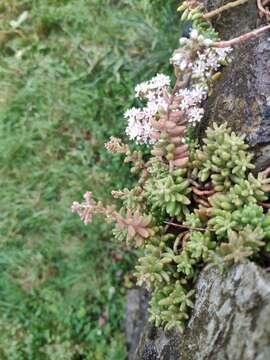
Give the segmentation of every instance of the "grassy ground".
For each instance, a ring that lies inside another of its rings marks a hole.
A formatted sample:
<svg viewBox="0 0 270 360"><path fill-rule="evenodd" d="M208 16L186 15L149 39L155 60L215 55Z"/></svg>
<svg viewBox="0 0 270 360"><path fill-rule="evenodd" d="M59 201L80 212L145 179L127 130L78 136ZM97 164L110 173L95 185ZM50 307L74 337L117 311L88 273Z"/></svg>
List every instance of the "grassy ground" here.
<svg viewBox="0 0 270 360"><path fill-rule="evenodd" d="M85 227L69 209L73 200L80 200L84 191L91 190L101 199L108 195L111 189L127 185L127 169L121 162L121 158L112 158L104 151L103 143L111 135L119 135L124 129L122 114L127 107L133 105L133 86L160 71L169 73L168 58L177 41L179 29L175 11L177 1L123 0L2 0L0 6L0 42L2 50L0 60L0 248L0 360L61 360L100 359L121 360L125 358L125 349L121 328L123 313L126 274L129 269L132 255L123 253L118 244L113 242L105 224L97 220L92 227Z"/></svg>

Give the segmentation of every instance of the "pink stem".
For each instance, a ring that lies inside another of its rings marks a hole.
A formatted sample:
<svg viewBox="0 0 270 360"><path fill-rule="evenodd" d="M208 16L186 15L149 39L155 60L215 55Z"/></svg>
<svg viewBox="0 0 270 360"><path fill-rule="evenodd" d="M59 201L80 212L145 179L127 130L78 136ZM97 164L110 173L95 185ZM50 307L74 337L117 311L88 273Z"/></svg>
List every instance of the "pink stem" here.
<svg viewBox="0 0 270 360"><path fill-rule="evenodd" d="M263 27L252 31L248 33L242 35L236 38L230 40L217 42L213 43L213 47L221 48L228 47L234 45L236 45L247 40L249 40L256 37L260 34L268 30L270 30L270 25L267 25Z"/></svg>
<svg viewBox="0 0 270 360"><path fill-rule="evenodd" d="M201 231L205 232L207 230L203 228L194 228L187 226L182 225L175 223L171 222L167 222L165 221L164 223L180 228L185 229L197 231Z"/></svg>
<svg viewBox="0 0 270 360"><path fill-rule="evenodd" d="M208 195L212 195L216 192L215 191L214 189L210 190L201 190L195 187L192 187L192 191L197 195L201 196Z"/></svg>
<svg viewBox="0 0 270 360"><path fill-rule="evenodd" d="M270 12L264 8L264 6L262 4L261 0L257 0L257 6L261 13L265 15L266 16L270 16Z"/></svg>

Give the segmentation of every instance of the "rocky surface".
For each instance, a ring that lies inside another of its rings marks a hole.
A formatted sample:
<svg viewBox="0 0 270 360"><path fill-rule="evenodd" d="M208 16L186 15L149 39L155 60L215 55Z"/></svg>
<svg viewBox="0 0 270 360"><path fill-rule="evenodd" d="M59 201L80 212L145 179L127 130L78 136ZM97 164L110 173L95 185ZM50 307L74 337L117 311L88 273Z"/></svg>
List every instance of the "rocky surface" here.
<svg viewBox="0 0 270 360"><path fill-rule="evenodd" d="M129 355L129 360L133 360L135 352L141 337L143 331L147 321L147 315L148 301L149 297L147 292L145 290L137 288L129 289L127 300L125 322L125 332L127 344Z"/></svg>
<svg viewBox="0 0 270 360"><path fill-rule="evenodd" d="M234 48L232 55L232 62L222 70L221 78L216 82L212 94L207 101L205 118L198 130L201 138L206 127L214 122L221 123L227 121L236 132L247 134L247 140L255 154L257 167L260 170L270 166L270 32L267 32L257 38L246 42ZM262 25L262 21L259 17L256 7L256 1L249 1L247 4L223 13L219 18L217 18L214 24L222 39L228 39L233 38L252 30ZM215 8L229 1L211 0L208 3L209 10Z"/></svg>
<svg viewBox="0 0 270 360"><path fill-rule="evenodd" d="M247 360L270 360L270 275L251 262L247 264L235 266L222 275L216 267L207 267L200 275L196 284L196 294L194 310L183 334L172 332L167 333L148 324L144 326L144 331L142 331L142 322L137 332L141 334L140 339L129 332L129 338L134 340L130 350L130 360ZM143 310L140 316L145 322L146 306L142 306ZM137 297L142 300L137 289Z"/></svg>

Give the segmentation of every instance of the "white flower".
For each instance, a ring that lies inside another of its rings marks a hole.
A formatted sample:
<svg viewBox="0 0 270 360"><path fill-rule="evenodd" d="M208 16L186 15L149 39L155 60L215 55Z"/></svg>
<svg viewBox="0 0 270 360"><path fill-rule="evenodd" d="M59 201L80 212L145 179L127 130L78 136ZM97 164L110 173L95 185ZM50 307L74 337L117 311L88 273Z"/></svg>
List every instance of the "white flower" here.
<svg viewBox="0 0 270 360"><path fill-rule="evenodd" d="M179 39L179 41L180 45L184 45L188 43L189 41L189 39L185 37L183 37Z"/></svg>
<svg viewBox="0 0 270 360"><path fill-rule="evenodd" d="M212 76L215 72L220 67L222 62L226 59L228 55L232 50L232 49L228 47L226 48L219 48L209 47L204 50L204 51L200 53L199 51L197 54L198 56L192 67L193 75L195 77L203 82L208 78Z"/></svg>
<svg viewBox="0 0 270 360"><path fill-rule="evenodd" d="M226 47L224 48L214 48L215 51L218 57L219 61L224 61L228 55L230 53L234 50L233 49L232 47Z"/></svg>
<svg viewBox="0 0 270 360"><path fill-rule="evenodd" d="M199 54L198 52L198 57L196 61L194 63L192 67L192 71L193 77L197 77L195 78L200 79L203 81L204 81L205 75L207 69L207 65L205 59L206 58L204 54Z"/></svg>
<svg viewBox="0 0 270 360"><path fill-rule="evenodd" d="M142 141L143 127L142 123L133 119L130 119L128 123L128 125L126 129L126 134L129 136L130 140L134 140L134 141L138 142Z"/></svg>
<svg viewBox="0 0 270 360"><path fill-rule="evenodd" d="M128 135L130 139L142 144L143 143L147 144L148 143L152 143L156 140L152 140L151 136L153 129L151 125L151 119L160 111L166 111L168 104L164 98L159 97L153 100L147 102L147 106L141 109L133 107L125 112L124 116L128 123L126 130L126 134Z"/></svg>
<svg viewBox="0 0 270 360"><path fill-rule="evenodd" d="M174 54L171 59L171 63L175 66L179 67L180 70L183 71L190 67L192 68L192 72L193 78L195 78L200 82L205 82L208 78L212 76L214 72L218 69L232 50L231 48L219 48L209 47L213 44L213 40L206 38L197 31L199 30L193 28L190 32L190 38L180 38L179 42L183 47L180 53ZM197 57L195 61L191 60L194 53L197 53Z"/></svg>
<svg viewBox="0 0 270 360"><path fill-rule="evenodd" d="M141 109L133 107L132 108L127 110L124 114L124 118L129 119L137 119L141 117L143 117Z"/></svg>
<svg viewBox="0 0 270 360"><path fill-rule="evenodd" d="M184 61L181 61L180 66L179 66L181 71L185 70L188 66L188 62L187 64L186 60L182 60Z"/></svg>
<svg viewBox="0 0 270 360"><path fill-rule="evenodd" d="M151 124L151 119L155 117L158 112L167 110L168 104L167 100L164 96L164 91L170 84L170 78L163 74L158 74L149 81L140 84L136 86L135 90L138 97L142 98L147 99L147 103L145 107L140 109L134 107L128 110L124 113L124 117L128 123L126 130L126 134L128 135L130 139L138 143L152 143L157 140L150 138L153 131Z"/></svg>
<svg viewBox="0 0 270 360"><path fill-rule="evenodd" d="M198 38L199 35L197 29L192 29L190 33L190 38L194 40Z"/></svg>
<svg viewBox="0 0 270 360"><path fill-rule="evenodd" d="M148 143L152 144L155 143L155 140L151 138L151 135L153 131L153 129L150 123L151 122L144 122L143 126L143 130L142 135L143 143L147 144Z"/></svg>
<svg viewBox="0 0 270 360"><path fill-rule="evenodd" d="M213 44L213 40L209 39L207 39L207 38L203 40L203 44L207 47L208 47Z"/></svg>
<svg viewBox="0 0 270 360"><path fill-rule="evenodd" d="M189 109L187 113L188 118L188 122L195 124L201 121L202 118L204 114L204 109L199 107L193 107Z"/></svg>
<svg viewBox="0 0 270 360"><path fill-rule="evenodd" d="M181 89L178 94L179 96L183 97L180 104L180 109L182 110L186 110L191 107L197 104L200 104L202 100L206 98L207 93L207 89L203 87L199 86L197 86L191 89Z"/></svg>
<svg viewBox="0 0 270 360"><path fill-rule="evenodd" d="M154 88L156 88L161 89L161 88L170 86L170 77L166 75L162 74L157 74L156 77L152 78L152 80L150 80L150 82Z"/></svg>
<svg viewBox="0 0 270 360"><path fill-rule="evenodd" d="M184 61L187 61L184 58L182 53L178 52L176 53L171 57L170 62L174 64L179 64Z"/></svg>
<svg viewBox="0 0 270 360"><path fill-rule="evenodd" d="M191 88L180 89L177 95L180 97L179 108L174 111L181 110L185 112L188 120L191 124L195 124L203 118L204 111L200 106L202 102L207 96L208 88L207 83L222 64L232 50L231 48L217 48L211 47L213 40L204 37L197 29L192 29L190 33L190 38L182 38L179 40L182 48L175 51L170 61L173 65L177 67L183 72L191 73ZM147 101L145 108L137 108L133 107L125 112L124 116L127 121L127 125L126 132L130 139L138 143L150 144L155 142L152 136L154 132L150 121L155 118L157 114L167 111L168 105L168 88L170 85L170 80L169 76L162 74L158 74L150 80L143 82L135 87L136 96ZM198 55L194 60L194 54Z"/></svg>
<svg viewBox="0 0 270 360"><path fill-rule="evenodd" d="M140 98L143 99L151 99L155 97L160 96L163 90L170 86L170 80L169 76L162 74L158 74L150 80L139 84L135 87L135 96Z"/></svg>
<svg viewBox="0 0 270 360"><path fill-rule="evenodd" d="M189 67L191 67L192 64L189 63L188 60L183 53L177 52L171 57L170 62L172 64L175 66L179 67L180 70L183 71Z"/></svg>

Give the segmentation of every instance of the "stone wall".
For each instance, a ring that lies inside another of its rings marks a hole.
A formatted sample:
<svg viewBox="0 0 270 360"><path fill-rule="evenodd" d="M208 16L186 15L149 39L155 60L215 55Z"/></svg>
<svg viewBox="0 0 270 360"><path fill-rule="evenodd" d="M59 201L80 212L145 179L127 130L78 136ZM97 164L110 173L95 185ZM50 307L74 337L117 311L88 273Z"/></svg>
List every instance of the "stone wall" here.
<svg viewBox="0 0 270 360"><path fill-rule="evenodd" d="M201 273L196 285L196 297L194 310L183 334L175 332L167 333L148 324L146 320L147 315L147 297L137 289L129 299L128 308L136 308L135 313L128 310L126 324L133 324L133 329L127 327L129 346L129 360L270 360L270 275L254 264L249 264L235 266L225 273L220 275L219 270L210 266ZM197 130L198 137L202 138L205 129L214 122L221 123L227 121L232 128L238 133L245 133L248 141L255 155L257 169L261 170L270 165L270 33L266 33L255 39L236 47L232 56L232 62L222 72L221 78L216 82L212 94L205 104L206 114L202 123ZM251 0L246 4L225 12L214 21L214 25L223 40L232 38L254 29L263 24L257 13L256 1ZM209 11L229 1L215 0L209 0L207 6Z"/></svg>
<svg viewBox="0 0 270 360"><path fill-rule="evenodd" d="M213 90L213 94L208 99L205 107L206 111L205 118L198 130L198 136L202 138L205 128L214 122L221 123L228 122L232 128L239 133L243 133L247 135L247 140L256 156L256 163L259 170L263 169L270 165L270 32L266 32L257 38L236 46L232 55L232 63L223 69L221 77L216 83ZM256 1L251 0L247 4L225 12L213 23L219 33L222 39L226 40L237 36L263 25L262 20L259 18L256 6ZM222 2L218 0L211 0L208 6L209 10L219 6Z"/></svg>
<svg viewBox="0 0 270 360"><path fill-rule="evenodd" d="M129 360L252 360L270 360L270 274L253 263L236 265L222 275L217 268L211 266L203 270L199 277L195 287L196 293L194 308L183 335L177 332L165 332L161 329L157 329L146 321L147 307L147 300L141 295L139 290L133 291L133 296L129 298L128 307L137 307L137 319L145 319L137 327L132 314L127 312L126 322L134 325L133 332L141 336L133 336L129 333L130 350L129 355Z"/></svg>

